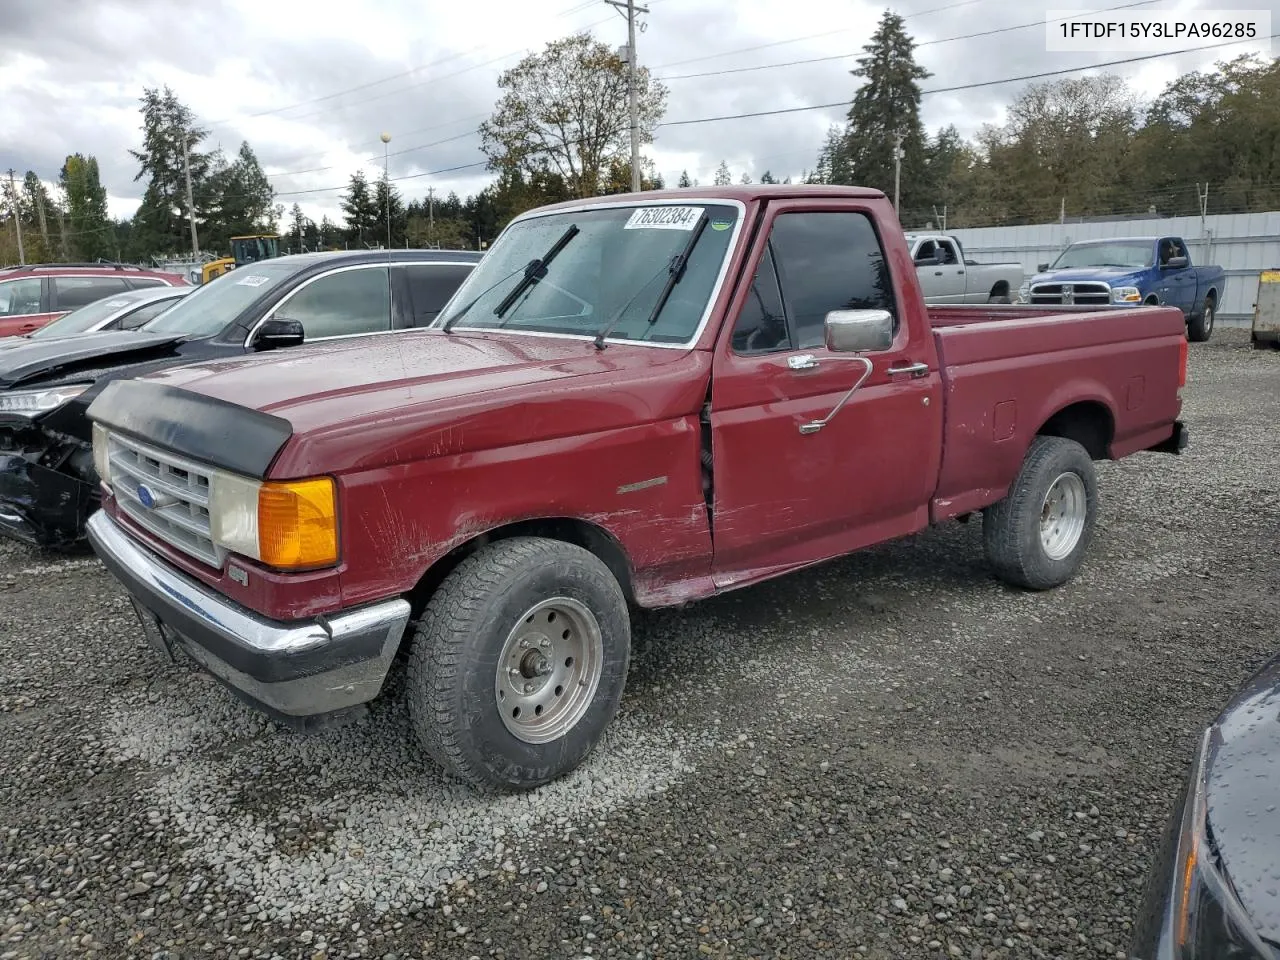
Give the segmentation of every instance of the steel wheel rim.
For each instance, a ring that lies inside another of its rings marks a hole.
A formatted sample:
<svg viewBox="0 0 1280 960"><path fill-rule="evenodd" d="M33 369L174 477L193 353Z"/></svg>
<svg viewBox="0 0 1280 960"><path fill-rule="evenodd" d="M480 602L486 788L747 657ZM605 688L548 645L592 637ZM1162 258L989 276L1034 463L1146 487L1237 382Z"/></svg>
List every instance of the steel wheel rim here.
<svg viewBox="0 0 1280 960"><path fill-rule="evenodd" d="M1211 331L1214 323L1214 310L1212 305L1206 305L1204 312L1204 325L1206 332Z"/></svg>
<svg viewBox="0 0 1280 960"><path fill-rule="evenodd" d="M544 744L562 737L579 722L589 709L602 677L604 657L602 631L594 614L582 603L569 597L553 597L528 608L508 634L497 661L494 692L497 709L508 732L525 743Z"/></svg>
<svg viewBox="0 0 1280 960"><path fill-rule="evenodd" d="M1070 555L1079 543L1083 533L1087 514L1087 493L1084 482L1078 474L1065 472L1057 477L1050 486L1042 503L1040 525L1040 536L1042 548L1050 560L1061 560Z"/></svg>

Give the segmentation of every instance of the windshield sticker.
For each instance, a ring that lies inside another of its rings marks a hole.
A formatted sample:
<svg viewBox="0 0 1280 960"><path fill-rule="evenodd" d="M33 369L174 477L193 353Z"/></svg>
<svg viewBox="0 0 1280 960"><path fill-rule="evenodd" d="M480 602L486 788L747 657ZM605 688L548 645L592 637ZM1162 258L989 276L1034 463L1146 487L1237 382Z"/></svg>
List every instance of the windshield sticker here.
<svg viewBox="0 0 1280 960"><path fill-rule="evenodd" d="M126 300L112 300L106 302L103 306L115 308L126 306L130 304L130 301Z"/></svg>
<svg viewBox="0 0 1280 960"><path fill-rule="evenodd" d="M268 282L270 277L254 275L249 275L241 278L237 281L238 285L244 285L253 287L257 287Z"/></svg>
<svg viewBox="0 0 1280 960"><path fill-rule="evenodd" d="M702 207L668 206L653 207L636 209L625 225L623 229L659 229L692 231L704 211Z"/></svg>
<svg viewBox="0 0 1280 960"><path fill-rule="evenodd" d="M710 225L713 230L719 232L729 229L732 225L732 221L712 221Z"/></svg>

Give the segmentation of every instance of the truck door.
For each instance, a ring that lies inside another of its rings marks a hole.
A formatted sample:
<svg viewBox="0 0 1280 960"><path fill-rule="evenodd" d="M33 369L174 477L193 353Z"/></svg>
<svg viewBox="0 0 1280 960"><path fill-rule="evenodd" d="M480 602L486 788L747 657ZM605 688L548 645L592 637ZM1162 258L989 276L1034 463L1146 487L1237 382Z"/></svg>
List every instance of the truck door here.
<svg viewBox="0 0 1280 960"><path fill-rule="evenodd" d="M1162 302L1178 307L1187 315L1196 305L1197 286L1195 269L1190 265L1180 269L1170 268L1167 264L1172 257L1189 257L1188 250L1180 238L1169 237L1161 240L1157 251L1159 275L1159 294Z"/></svg>
<svg viewBox="0 0 1280 960"><path fill-rule="evenodd" d="M939 261L941 252L937 242L931 238L921 241L914 254L914 261L918 280L927 304L937 304L950 302L955 293L954 286L944 272L944 267Z"/></svg>
<svg viewBox="0 0 1280 960"><path fill-rule="evenodd" d="M901 282L913 265L903 256L890 268L870 210L853 201L839 203L795 200L772 206L748 256L754 270L736 289L724 335L719 338L712 382L711 424L714 575L721 586L755 578L771 570L817 561L924 527L941 453L941 385L936 354L917 284ZM871 373L851 395L866 366L851 355L825 349L824 320L829 310L886 309L897 319L893 346L884 352L863 354L872 364ZM848 393L847 403L816 432L801 432L801 426L826 418Z"/></svg>
<svg viewBox="0 0 1280 960"><path fill-rule="evenodd" d="M974 292L968 289L968 280L967 269L954 243L946 238L940 238L937 243L942 257L942 263L940 267L943 273L943 288L948 294L944 302L966 302L973 299Z"/></svg>

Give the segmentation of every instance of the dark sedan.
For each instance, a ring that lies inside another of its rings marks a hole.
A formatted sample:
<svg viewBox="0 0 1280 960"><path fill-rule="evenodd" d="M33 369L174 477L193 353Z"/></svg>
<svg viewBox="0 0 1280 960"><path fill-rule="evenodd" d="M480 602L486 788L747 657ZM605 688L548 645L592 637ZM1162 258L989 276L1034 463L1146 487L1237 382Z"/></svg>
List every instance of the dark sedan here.
<svg viewBox="0 0 1280 960"><path fill-rule="evenodd" d="M1203 734L1189 777L1154 865L1129 954L1138 960L1280 960L1280 660L1278 656L1251 678Z"/></svg>
<svg viewBox="0 0 1280 960"><path fill-rule="evenodd" d="M475 252L427 250L364 251L296 255L250 264L202 286L139 329L84 333L59 339L28 339L0 352L0 535L56 549L83 543L85 519L97 506L99 486L91 452L92 430L85 410L108 383L166 368L338 338L392 334L430 324L482 256Z"/></svg>

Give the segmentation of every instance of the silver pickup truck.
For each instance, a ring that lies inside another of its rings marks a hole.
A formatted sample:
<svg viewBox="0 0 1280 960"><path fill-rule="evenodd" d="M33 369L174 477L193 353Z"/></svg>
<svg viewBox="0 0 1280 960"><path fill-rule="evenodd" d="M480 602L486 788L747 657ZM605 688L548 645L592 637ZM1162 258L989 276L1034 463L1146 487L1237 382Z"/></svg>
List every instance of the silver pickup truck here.
<svg viewBox="0 0 1280 960"><path fill-rule="evenodd" d="M906 238L927 304L958 303L1011 303L1023 280L1024 270L1018 262L985 264L966 258L960 241L952 235L909 233Z"/></svg>

